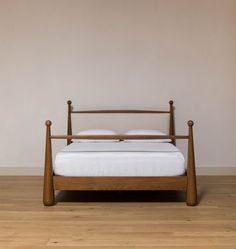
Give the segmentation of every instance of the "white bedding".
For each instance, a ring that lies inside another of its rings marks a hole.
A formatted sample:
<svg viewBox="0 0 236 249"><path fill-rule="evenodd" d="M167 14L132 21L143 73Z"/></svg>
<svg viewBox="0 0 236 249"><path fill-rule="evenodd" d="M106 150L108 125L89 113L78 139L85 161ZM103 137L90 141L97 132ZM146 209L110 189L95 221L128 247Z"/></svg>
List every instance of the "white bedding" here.
<svg viewBox="0 0 236 249"><path fill-rule="evenodd" d="M183 155L176 147L169 143L126 142L101 143L73 143L67 146L56 155L54 170L54 175L69 176L146 176L174 176L183 175L185 172L185 161Z"/></svg>

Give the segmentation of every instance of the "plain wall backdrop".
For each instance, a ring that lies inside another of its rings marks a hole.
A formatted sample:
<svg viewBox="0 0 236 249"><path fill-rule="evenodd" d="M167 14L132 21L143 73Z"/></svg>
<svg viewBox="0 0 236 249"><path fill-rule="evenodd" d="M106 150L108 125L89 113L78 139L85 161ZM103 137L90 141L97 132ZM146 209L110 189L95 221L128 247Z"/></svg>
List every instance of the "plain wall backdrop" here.
<svg viewBox="0 0 236 249"><path fill-rule="evenodd" d="M176 133L185 133L187 119L193 119L196 124L194 128L197 167L236 167L235 145L236 137L235 129L236 121L235 107L236 103L236 0L62 0L0 0L0 106L1 120L0 167L43 167L45 135L44 130L44 123L47 118L53 120L53 133L66 133L66 100L71 99L77 109L167 109L169 100L174 99L176 107ZM126 125L103 118L104 124L114 125L113 129L123 129ZM134 127L144 127L144 118L140 117L140 121L133 121L129 116L124 122L134 123ZM87 124L89 128L97 125L90 120ZM80 128L86 128L86 121L81 122ZM56 151L63 144L59 142L55 147Z"/></svg>

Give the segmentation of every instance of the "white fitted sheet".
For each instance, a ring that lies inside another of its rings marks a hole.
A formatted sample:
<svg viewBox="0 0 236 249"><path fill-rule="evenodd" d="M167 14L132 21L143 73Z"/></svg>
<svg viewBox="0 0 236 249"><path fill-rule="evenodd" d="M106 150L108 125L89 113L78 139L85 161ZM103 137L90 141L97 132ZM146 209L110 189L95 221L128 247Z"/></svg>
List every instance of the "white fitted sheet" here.
<svg viewBox="0 0 236 249"><path fill-rule="evenodd" d="M67 146L56 155L54 169L54 174L64 176L145 176L174 176L183 175L185 172L185 161L183 155L176 147L169 143L156 143L124 142L104 143L73 143Z"/></svg>

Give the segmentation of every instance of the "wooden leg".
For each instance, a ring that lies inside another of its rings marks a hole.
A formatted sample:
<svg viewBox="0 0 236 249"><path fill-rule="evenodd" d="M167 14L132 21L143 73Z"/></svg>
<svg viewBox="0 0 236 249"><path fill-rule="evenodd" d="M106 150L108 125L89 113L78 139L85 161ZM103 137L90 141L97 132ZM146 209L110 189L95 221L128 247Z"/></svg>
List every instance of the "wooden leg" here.
<svg viewBox="0 0 236 249"><path fill-rule="evenodd" d="M186 197L186 204L189 206L193 206L197 205L197 190L196 181L195 162L194 150L193 137L193 130L192 132L193 121L188 121L189 131L188 149L188 153L187 172L187 187L186 192L187 190Z"/></svg>
<svg viewBox="0 0 236 249"><path fill-rule="evenodd" d="M46 179L48 178L44 178L44 183L43 200L43 204L46 206L53 206L55 203L55 197L53 185L51 181L52 180Z"/></svg>
<svg viewBox="0 0 236 249"><path fill-rule="evenodd" d="M192 179L190 183L187 183L187 187L186 200L186 204L189 206L196 206L198 204L197 200L197 196L196 181L195 183Z"/></svg>
<svg viewBox="0 0 236 249"><path fill-rule="evenodd" d="M51 138L51 131L50 127L51 125L51 121L46 121L47 130L46 131L46 141L45 160L44 179L43 199L43 202L45 206L51 206L55 204L55 195L54 191L53 174L52 157Z"/></svg>

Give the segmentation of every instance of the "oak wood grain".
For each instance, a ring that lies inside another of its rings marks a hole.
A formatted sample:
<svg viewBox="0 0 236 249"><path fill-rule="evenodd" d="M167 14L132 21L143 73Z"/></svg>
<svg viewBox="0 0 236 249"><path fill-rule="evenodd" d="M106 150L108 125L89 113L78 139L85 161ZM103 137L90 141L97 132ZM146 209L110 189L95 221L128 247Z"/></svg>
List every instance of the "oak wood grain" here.
<svg viewBox="0 0 236 249"><path fill-rule="evenodd" d="M42 206L41 201L43 177L0 177L0 249L51 249L55 248L66 249L109 249L189 249L235 249L236 241L236 176L216 176L212 177L202 176L198 177L199 205L193 208L183 205L185 195L177 195L171 191L135 191L129 192L121 191L62 191L57 205L49 208Z"/></svg>
<svg viewBox="0 0 236 249"><path fill-rule="evenodd" d="M72 177L54 176L55 189L58 190L185 190L187 183L187 176L171 177Z"/></svg>
<svg viewBox="0 0 236 249"><path fill-rule="evenodd" d="M135 140L144 139L182 139L187 139L190 137L187 135L174 135L176 136L170 135L126 135L120 134L118 135L51 135L50 138L53 139L100 139L105 140L115 139L119 140L131 139Z"/></svg>
<svg viewBox="0 0 236 249"><path fill-rule="evenodd" d="M193 121L188 121L189 133L188 135L175 135L174 118L174 113L173 100L169 101L170 111L131 110L107 110L73 111L72 103L69 99L68 102L67 135L51 135L51 126L52 122L49 120L46 121L46 145L44 179L43 202L45 206L51 206L55 204L54 199L55 191L54 187L58 190L182 190L187 193L186 200L187 205L192 206L197 205L197 197L196 180L193 135L192 125L193 126ZM187 176L178 177L157 177L153 178L141 177L125 177L127 178L119 177L66 177L52 176L52 156L51 139L67 139L67 144L70 144L72 139L117 139L121 140L130 139L171 139L174 146L177 139L188 139L188 151ZM72 131L71 114L74 113L150 113L170 113L169 134L168 136L147 135L107 135L85 136L71 135Z"/></svg>

